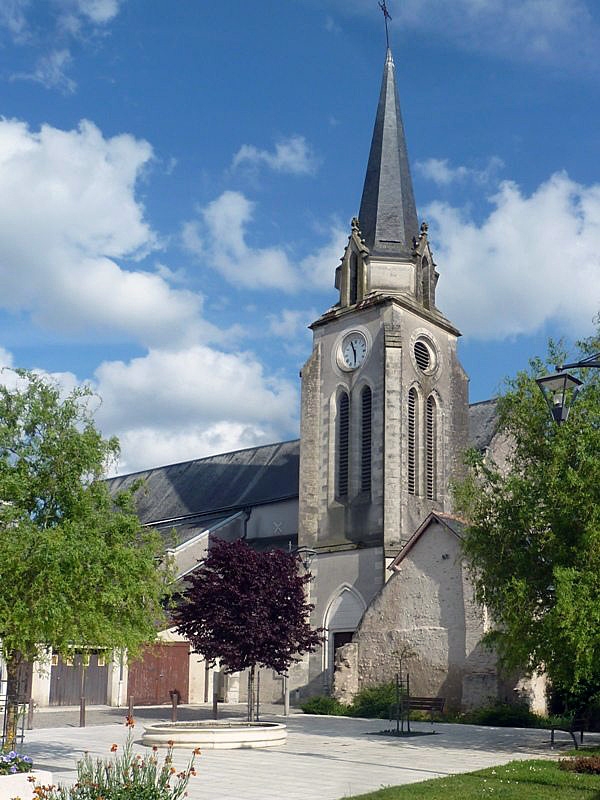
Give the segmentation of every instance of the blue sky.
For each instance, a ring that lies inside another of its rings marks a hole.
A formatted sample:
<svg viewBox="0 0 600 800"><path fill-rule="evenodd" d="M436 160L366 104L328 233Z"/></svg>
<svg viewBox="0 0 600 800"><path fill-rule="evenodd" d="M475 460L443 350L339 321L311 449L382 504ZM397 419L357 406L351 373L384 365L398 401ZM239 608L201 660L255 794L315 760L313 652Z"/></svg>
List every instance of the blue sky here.
<svg viewBox="0 0 600 800"><path fill-rule="evenodd" d="M383 21L376 0L299 0L213 3L187 0L0 0L0 363L53 373L66 387L87 380L103 399L96 416L104 434L118 434L122 445L121 472L297 436L300 369L311 348L307 324L334 303L333 275L359 204L385 53ZM389 0L390 29L419 215L428 221L439 273L438 306L463 332L459 353L471 380L471 401L486 399L532 355L544 353L547 336L574 338L591 334L600 304L600 6L592 0Z"/></svg>

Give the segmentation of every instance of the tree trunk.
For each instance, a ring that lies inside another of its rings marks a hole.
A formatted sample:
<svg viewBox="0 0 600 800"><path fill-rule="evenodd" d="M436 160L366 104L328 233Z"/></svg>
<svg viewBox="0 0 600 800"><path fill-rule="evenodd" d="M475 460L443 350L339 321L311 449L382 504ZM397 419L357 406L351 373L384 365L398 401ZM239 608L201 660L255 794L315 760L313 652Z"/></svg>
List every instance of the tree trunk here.
<svg viewBox="0 0 600 800"><path fill-rule="evenodd" d="M9 751L16 749L19 711L19 703L21 692L20 681L22 674L20 667L23 662L22 654L17 651L6 655L7 688L6 695L6 702L4 722L4 749Z"/></svg>
<svg viewBox="0 0 600 800"><path fill-rule="evenodd" d="M253 720L254 710L254 693L255 671L255 665L251 665L248 676L248 684L247 717L247 721L250 722Z"/></svg>

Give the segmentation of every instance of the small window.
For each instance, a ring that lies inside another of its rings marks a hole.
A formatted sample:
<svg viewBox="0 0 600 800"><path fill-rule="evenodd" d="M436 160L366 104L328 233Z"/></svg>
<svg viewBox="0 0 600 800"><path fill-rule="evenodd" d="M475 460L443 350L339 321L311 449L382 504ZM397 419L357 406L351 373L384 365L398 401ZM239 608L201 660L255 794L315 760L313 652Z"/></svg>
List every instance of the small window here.
<svg viewBox="0 0 600 800"><path fill-rule="evenodd" d="M366 492L370 492L371 488L372 430L372 393L370 387L366 386L363 390L361 396L361 484L361 491Z"/></svg>
<svg viewBox="0 0 600 800"><path fill-rule="evenodd" d="M337 494L338 498L344 498L348 496L349 474L349 432L350 418L349 397L347 393L343 392L339 397L338 402L337 425Z"/></svg>

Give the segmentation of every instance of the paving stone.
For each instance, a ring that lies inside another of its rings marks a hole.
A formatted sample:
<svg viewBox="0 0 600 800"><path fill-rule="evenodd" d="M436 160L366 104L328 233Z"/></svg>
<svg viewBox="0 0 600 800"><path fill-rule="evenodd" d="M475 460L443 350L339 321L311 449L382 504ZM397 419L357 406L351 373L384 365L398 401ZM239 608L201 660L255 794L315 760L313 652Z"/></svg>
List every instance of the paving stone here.
<svg viewBox="0 0 600 800"><path fill-rule="evenodd" d="M289 735L285 746L261 750L206 750L197 760L198 775L190 781L189 800L302 800L335 800L386 786L410 783L505 763L513 759L556 758L556 751L550 751L549 731L442 724L435 724L435 734L409 738L386 737L377 734L388 725L385 721L302 715L292 715L287 720ZM114 722L114 716L125 712L105 709L88 715L88 719L101 720L84 728L75 727L75 710L56 712L39 712L36 716L37 729L26 732L24 749L40 768L51 770L58 781L68 782L75 777L75 762L86 750L95 756L107 756L113 742L122 745L126 737L125 725ZM170 709L163 707L136 711L135 752L145 752L140 740L144 724L169 718ZM209 718L210 708L181 707L180 718ZM187 763L189 752L177 749L174 755L175 766L180 769ZM413 723L413 729L426 733L431 731L430 723ZM242 717L244 707L227 708L227 716ZM589 734L589 744L600 744L600 734ZM67 726L44 726L52 720L63 722L68 716ZM566 736L558 744L568 749L570 738ZM264 719L282 721L282 717L264 714Z"/></svg>

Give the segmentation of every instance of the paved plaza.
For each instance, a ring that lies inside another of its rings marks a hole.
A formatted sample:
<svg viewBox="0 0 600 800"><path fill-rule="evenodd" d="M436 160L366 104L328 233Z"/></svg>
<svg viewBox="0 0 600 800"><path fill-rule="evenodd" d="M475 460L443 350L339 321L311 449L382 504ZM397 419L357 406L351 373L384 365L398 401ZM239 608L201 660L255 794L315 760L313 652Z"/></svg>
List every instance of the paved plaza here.
<svg viewBox="0 0 600 800"><path fill-rule="evenodd" d="M198 775L189 782L189 800L335 800L386 786L409 783L501 764L516 759L556 757L549 747L549 731L442 724L434 724L435 734L405 739L378 735L387 725L386 721L312 716L293 713L287 720L289 735L285 746L260 750L205 750L197 761ZM78 727L78 711L48 711L35 713L35 730L26 732L24 750L33 757L37 768L51 770L56 781L67 782L75 777L75 761L87 751L94 755L107 756L112 743L123 744L127 731L123 723L125 711L114 709L88 710L86 729ZM136 751L145 752L139 741L145 724L169 719L170 708L136 708ZM208 718L210 708L181 707L180 719ZM222 717L243 717L242 705L223 709ZM179 768L187 763L189 753L184 750L175 750L175 765ZM572 747L568 734L558 734L557 746ZM412 723L413 730L431 731L430 723ZM287 721L272 713L264 713L263 720ZM589 734L589 744L600 744L600 734ZM271 712L282 707L267 707L264 712Z"/></svg>

